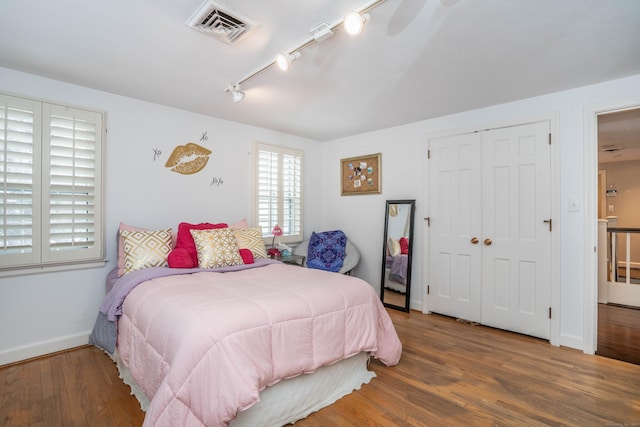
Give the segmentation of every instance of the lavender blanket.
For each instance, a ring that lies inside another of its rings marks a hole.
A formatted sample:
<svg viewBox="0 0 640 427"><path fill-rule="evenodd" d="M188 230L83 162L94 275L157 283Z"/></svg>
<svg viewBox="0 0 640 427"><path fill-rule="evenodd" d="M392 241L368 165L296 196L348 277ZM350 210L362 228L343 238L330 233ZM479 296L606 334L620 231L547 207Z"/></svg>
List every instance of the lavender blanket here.
<svg viewBox="0 0 640 427"><path fill-rule="evenodd" d="M175 269L164 267L154 267L131 272L115 280L112 286L108 285L109 291L100 306L98 315L88 342L112 355L115 350L117 335L117 321L122 312L122 306L127 295L139 284L152 279L160 277L201 272L209 272L224 273L260 267L275 263L280 263L280 261L269 259L257 259L254 264L248 264L212 269ZM113 270L108 276L108 281L113 280Z"/></svg>
<svg viewBox="0 0 640 427"><path fill-rule="evenodd" d="M408 255L398 255L393 257L391 265L389 277L392 280L399 283L406 284L407 274Z"/></svg>

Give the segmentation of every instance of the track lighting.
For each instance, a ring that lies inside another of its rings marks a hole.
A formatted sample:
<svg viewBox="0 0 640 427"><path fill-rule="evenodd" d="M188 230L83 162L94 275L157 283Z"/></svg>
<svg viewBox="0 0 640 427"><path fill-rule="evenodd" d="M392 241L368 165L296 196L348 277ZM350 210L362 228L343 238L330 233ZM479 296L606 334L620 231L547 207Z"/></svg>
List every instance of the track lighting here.
<svg viewBox="0 0 640 427"><path fill-rule="evenodd" d="M313 39L317 42L321 42L333 36L334 32L333 28L327 23L323 23L311 29L310 32L313 36Z"/></svg>
<svg viewBox="0 0 640 427"><path fill-rule="evenodd" d="M356 36L360 34L364 27L365 23L369 22L370 18L370 14L362 14L358 12L353 11L347 13L344 18L343 23L345 30L348 34L352 36Z"/></svg>
<svg viewBox="0 0 640 427"><path fill-rule="evenodd" d="M236 103L242 100L245 94L240 89L240 85L250 79L258 75L274 65L278 65L281 70L286 71L290 68L291 62L297 59L301 56L301 50L314 43L323 41L333 36L339 27L343 27L348 34L352 36L356 36L362 32L364 26L370 19L368 12L384 2L386 0L371 0L361 7L344 15L344 19L337 21L332 24L323 23L310 30L311 36L301 42L287 52L279 53L275 59L238 80L228 86L226 90L233 95L233 101Z"/></svg>
<svg viewBox="0 0 640 427"><path fill-rule="evenodd" d="M297 59L301 56L301 52L296 52L292 53L279 53L276 58L276 62L279 68L283 71L288 71L290 67L292 62Z"/></svg>
<svg viewBox="0 0 640 427"><path fill-rule="evenodd" d="M245 92L241 91L240 84L233 84L235 85L230 84L227 88L227 91L231 93L233 98L233 102L236 103L240 102L245 96Z"/></svg>

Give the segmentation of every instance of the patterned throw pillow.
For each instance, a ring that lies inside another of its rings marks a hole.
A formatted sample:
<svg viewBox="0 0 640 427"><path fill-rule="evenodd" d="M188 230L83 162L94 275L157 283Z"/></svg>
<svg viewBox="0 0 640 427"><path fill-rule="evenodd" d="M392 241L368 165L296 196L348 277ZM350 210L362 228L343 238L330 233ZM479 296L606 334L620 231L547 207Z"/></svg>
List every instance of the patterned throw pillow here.
<svg viewBox="0 0 640 427"><path fill-rule="evenodd" d="M252 252L254 259L267 258L266 248L262 239L261 228L258 227L254 228L250 228L240 229L234 228L234 235L239 249L248 249Z"/></svg>
<svg viewBox="0 0 640 427"><path fill-rule="evenodd" d="M346 236L341 230L332 231L317 233L313 232L309 242L307 260L307 267L310 268L320 269L334 272L338 272L342 267L345 256Z"/></svg>
<svg viewBox="0 0 640 427"><path fill-rule="evenodd" d="M125 268L124 264L125 260L124 247L124 239L122 235L122 231L126 230L131 231L135 231L139 230L144 231L150 231L143 228L131 226L127 224L120 222L119 229L117 235L117 247L118 255L117 262L118 272L117 270L118 278L125 274Z"/></svg>
<svg viewBox="0 0 640 427"><path fill-rule="evenodd" d="M123 239L124 255L124 274L150 267L167 267L167 257L172 248L172 243L171 228L168 229L155 231L145 230L122 230L121 235Z"/></svg>
<svg viewBox="0 0 640 427"><path fill-rule="evenodd" d="M195 242L190 232L192 229L199 230L212 229L227 228L227 223L218 223L214 224L210 223L205 223L193 224L184 222L179 224L178 228L177 239L175 247L177 249L186 249L191 257L192 261L191 266L198 266L198 260Z"/></svg>
<svg viewBox="0 0 640 427"><path fill-rule="evenodd" d="M199 268L217 268L236 265L242 265L243 261L238 248L234 235L233 229L227 228L219 228L221 229L197 230L191 230L197 252Z"/></svg>

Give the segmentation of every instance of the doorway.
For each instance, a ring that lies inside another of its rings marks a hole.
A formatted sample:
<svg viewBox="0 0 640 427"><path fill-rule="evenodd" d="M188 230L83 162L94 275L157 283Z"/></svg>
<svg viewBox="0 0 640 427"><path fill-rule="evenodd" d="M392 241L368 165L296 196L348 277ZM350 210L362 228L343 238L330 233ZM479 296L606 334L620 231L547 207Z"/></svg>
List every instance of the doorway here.
<svg viewBox="0 0 640 427"><path fill-rule="evenodd" d="M640 364L640 351L635 348L640 339L640 283L637 279L640 272L640 107L631 108L598 112L596 120L598 179L598 219L600 229L598 245L600 249L598 266L597 329L595 353L602 356Z"/></svg>

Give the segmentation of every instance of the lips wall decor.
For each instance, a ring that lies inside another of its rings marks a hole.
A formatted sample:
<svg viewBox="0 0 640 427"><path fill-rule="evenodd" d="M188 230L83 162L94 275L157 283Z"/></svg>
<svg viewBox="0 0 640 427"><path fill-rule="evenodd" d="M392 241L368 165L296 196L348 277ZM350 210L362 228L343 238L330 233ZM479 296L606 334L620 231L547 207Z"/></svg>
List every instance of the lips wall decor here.
<svg viewBox="0 0 640 427"><path fill-rule="evenodd" d="M164 167L171 168L171 171L186 175L194 174L202 170L206 165L212 152L205 148L194 143L190 142L185 145L178 146L174 149Z"/></svg>

